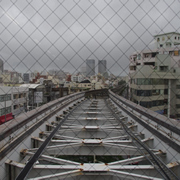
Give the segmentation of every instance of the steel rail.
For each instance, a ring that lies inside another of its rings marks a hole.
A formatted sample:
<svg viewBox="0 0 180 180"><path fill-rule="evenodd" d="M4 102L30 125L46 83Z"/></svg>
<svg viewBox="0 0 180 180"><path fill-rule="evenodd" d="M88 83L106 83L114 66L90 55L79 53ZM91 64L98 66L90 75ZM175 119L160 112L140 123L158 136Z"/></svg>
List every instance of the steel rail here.
<svg viewBox="0 0 180 180"><path fill-rule="evenodd" d="M55 114L61 110L74 101L75 100L79 99L79 97L74 99L73 100L73 101L69 102L65 102L67 101L70 98L72 98L70 97L68 98L66 98L58 102L58 104L63 102L67 103L62 105L56 109L54 111L43 117L36 123L32 125L32 126L27 129L25 133L22 133L18 136L11 141L13 142L11 142L2 148L0 150L0 160L2 159L10 152L19 145L22 141L23 140L26 138L33 132L41 125L45 122ZM43 112L38 112L37 114L33 115L34 118L38 116L40 115L38 114ZM29 121L25 120L26 123L29 122L30 118L31 119L33 118L31 117L26 119L29 119L27 120ZM43 111L44 113L44 110ZM19 125L18 126L19 128Z"/></svg>
<svg viewBox="0 0 180 180"><path fill-rule="evenodd" d="M36 152L31 158L23 169L17 177L16 180L21 180L25 179L30 171L33 167L33 166L37 161L44 151L46 147L47 147L51 140L59 129L60 129L62 125L65 121L74 111L78 106L77 106L69 112L61 122L60 120L60 122L56 127L46 139L40 147Z"/></svg>
<svg viewBox="0 0 180 180"><path fill-rule="evenodd" d="M163 121L160 119L151 115L149 112L145 112L137 107L134 106L127 102L128 101L130 101L126 99L126 101L124 101L120 98L119 98L117 94L115 94L111 91L109 91L110 95L111 95L116 98L116 99L120 101L124 104L137 112L138 112L144 116L151 119L152 121L156 122L156 123L161 125L166 128L179 135L180 135L180 131L179 128L168 123ZM136 106L138 105L136 104L135 104ZM133 103L132 101L131 103Z"/></svg>
<svg viewBox="0 0 180 180"><path fill-rule="evenodd" d="M175 150L179 153L180 153L180 145L175 142L171 139L161 133L157 130L150 126L149 125L149 124L145 122L140 118L135 115L131 112L128 111L127 108L124 108L121 106L115 101L113 102L120 107L130 116L136 121L149 131L160 139L169 146ZM118 100L123 103L127 106L129 105L128 103L124 102L116 96L112 95L116 100ZM158 125L158 122L152 118L151 120L156 122ZM164 126L166 128L168 128L168 123L164 122L167 126L167 127ZM178 134L180 134L180 130L178 132ZM169 124L169 127L173 127L174 126L170 126ZM178 128L174 127L175 129L179 129ZM176 133L176 131L172 131L175 133ZM163 126L162 124L161 123L159 124ZM162 122L161 119L160 122Z"/></svg>
<svg viewBox="0 0 180 180"><path fill-rule="evenodd" d="M54 107L55 107L60 104L73 97L74 96L83 95L84 97L84 92L79 92L81 93L75 93L77 94L70 95L60 98L57 100L52 101L44 105L44 107L40 111L38 108L38 112L37 112L32 115L27 117L21 122L17 124L13 127L9 128L5 131L4 132L0 132L0 141L4 139L25 125L30 121L36 118L43 113ZM3 124L0 126L6 126L5 130L7 128L7 124ZM42 107L43 107L43 106L40 106Z"/></svg>
<svg viewBox="0 0 180 180"><path fill-rule="evenodd" d="M172 176L178 180L179 179L165 164L156 156L154 154L140 139L135 136L133 132L127 127L123 121L120 121L120 122L124 128L124 129L129 136L142 147L146 151L156 164L158 166L153 166L155 167L157 171L159 171L163 178L168 180L172 180ZM134 118L135 118L134 114L130 113L128 110L121 106L115 101L113 100L115 99L111 99L114 103L129 115ZM107 104L107 105L110 109L112 112L112 114L116 119L119 119L118 115L115 113L113 113L114 112L111 107L110 107L108 103ZM148 161L150 161L149 158ZM171 177L169 175L170 173Z"/></svg>

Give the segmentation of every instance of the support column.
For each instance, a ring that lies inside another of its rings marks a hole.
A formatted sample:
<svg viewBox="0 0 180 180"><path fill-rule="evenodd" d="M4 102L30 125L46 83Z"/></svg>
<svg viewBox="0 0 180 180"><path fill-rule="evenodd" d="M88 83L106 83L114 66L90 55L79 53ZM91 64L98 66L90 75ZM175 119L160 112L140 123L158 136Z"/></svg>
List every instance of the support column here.
<svg viewBox="0 0 180 180"><path fill-rule="evenodd" d="M171 81L169 78L168 83L168 104L167 102L168 106L167 113L168 118L170 118L170 113L171 113L170 109L171 105L171 97L170 99L171 95Z"/></svg>

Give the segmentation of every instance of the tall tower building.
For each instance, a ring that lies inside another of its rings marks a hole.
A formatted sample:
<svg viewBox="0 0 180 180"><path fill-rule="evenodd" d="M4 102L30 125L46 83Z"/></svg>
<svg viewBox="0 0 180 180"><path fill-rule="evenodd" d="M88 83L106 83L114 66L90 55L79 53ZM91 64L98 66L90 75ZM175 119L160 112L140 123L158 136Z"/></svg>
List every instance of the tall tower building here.
<svg viewBox="0 0 180 180"><path fill-rule="evenodd" d="M4 64L3 60L0 59L0 74L2 74L4 70Z"/></svg>
<svg viewBox="0 0 180 180"><path fill-rule="evenodd" d="M86 75L87 77L95 75L95 60L93 59L87 59L86 62Z"/></svg>
<svg viewBox="0 0 180 180"><path fill-rule="evenodd" d="M81 67L81 74L84 76L86 76L86 66L84 67L85 66Z"/></svg>
<svg viewBox="0 0 180 180"><path fill-rule="evenodd" d="M107 68L106 70L107 62L106 60L99 60L98 63L98 73L102 74L106 72Z"/></svg>

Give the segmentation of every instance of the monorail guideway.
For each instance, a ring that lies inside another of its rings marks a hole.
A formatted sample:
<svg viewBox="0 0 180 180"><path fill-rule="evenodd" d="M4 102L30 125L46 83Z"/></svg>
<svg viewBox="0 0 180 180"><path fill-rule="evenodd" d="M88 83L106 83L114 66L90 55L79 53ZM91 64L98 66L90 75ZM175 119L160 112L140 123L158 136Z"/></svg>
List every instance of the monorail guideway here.
<svg viewBox="0 0 180 180"><path fill-rule="evenodd" d="M178 179L176 175L173 173L171 164L166 164L165 158L166 153L156 147L153 147L153 137L145 138L143 134L139 133L137 129L138 124L134 121L126 117L122 113L113 103L110 99L99 99L86 99L70 107L63 115L57 116L54 121L46 125L46 131L39 133L39 137L31 136L32 148L22 150L21 155L23 159L21 162L17 162L7 159L6 164L15 170L13 171L17 176L16 180L29 179L84 179L118 179L122 178L127 179Z"/></svg>

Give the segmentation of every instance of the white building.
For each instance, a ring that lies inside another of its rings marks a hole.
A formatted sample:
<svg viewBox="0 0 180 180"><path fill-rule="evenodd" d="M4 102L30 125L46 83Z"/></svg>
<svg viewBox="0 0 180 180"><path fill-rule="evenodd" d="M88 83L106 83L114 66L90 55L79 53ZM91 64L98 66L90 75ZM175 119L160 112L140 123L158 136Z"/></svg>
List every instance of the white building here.
<svg viewBox="0 0 180 180"><path fill-rule="evenodd" d="M14 87L0 86L0 124L12 119L13 119L14 116L16 116L21 113L25 112L27 110L28 96L28 90L25 88L18 87Z"/></svg>
<svg viewBox="0 0 180 180"><path fill-rule="evenodd" d="M168 33L163 35L163 34L155 36L156 42L157 40L157 45L158 49L151 51L150 50L146 51L136 52L130 56L130 63L129 67L130 71L129 75L130 79L129 84L129 89L130 99L134 102L159 113L165 115L169 117L178 118L180 117L180 78L179 80L180 74L180 48L176 45L180 35L179 33ZM167 44L171 41L171 47ZM174 37L174 42L172 41Z"/></svg>
<svg viewBox="0 0 180 180"><path fill-rule="evenodd" d="M179 44L180 44L180 33L174 32L169 32L171 33L167 33L156 35L154 36L156 43L156 48L165 48L174 47Z"/></svg>
<svg viewBox="0 0 180 180"><path fill-rule="evenodd" d="M11 91L12 101L12 112L14 116L15 116L26 111L27 111L28 99L29 101L28 96L29 90L27 88L19 87L13 87Z"/></svg>
<svg viewBox="0 0 180 180"><path fill-rule="evenodd" d="M74 82L80 82L84 80L82 79L84 79L82 75L72 75L71 77L71 81Z"/></svg>

